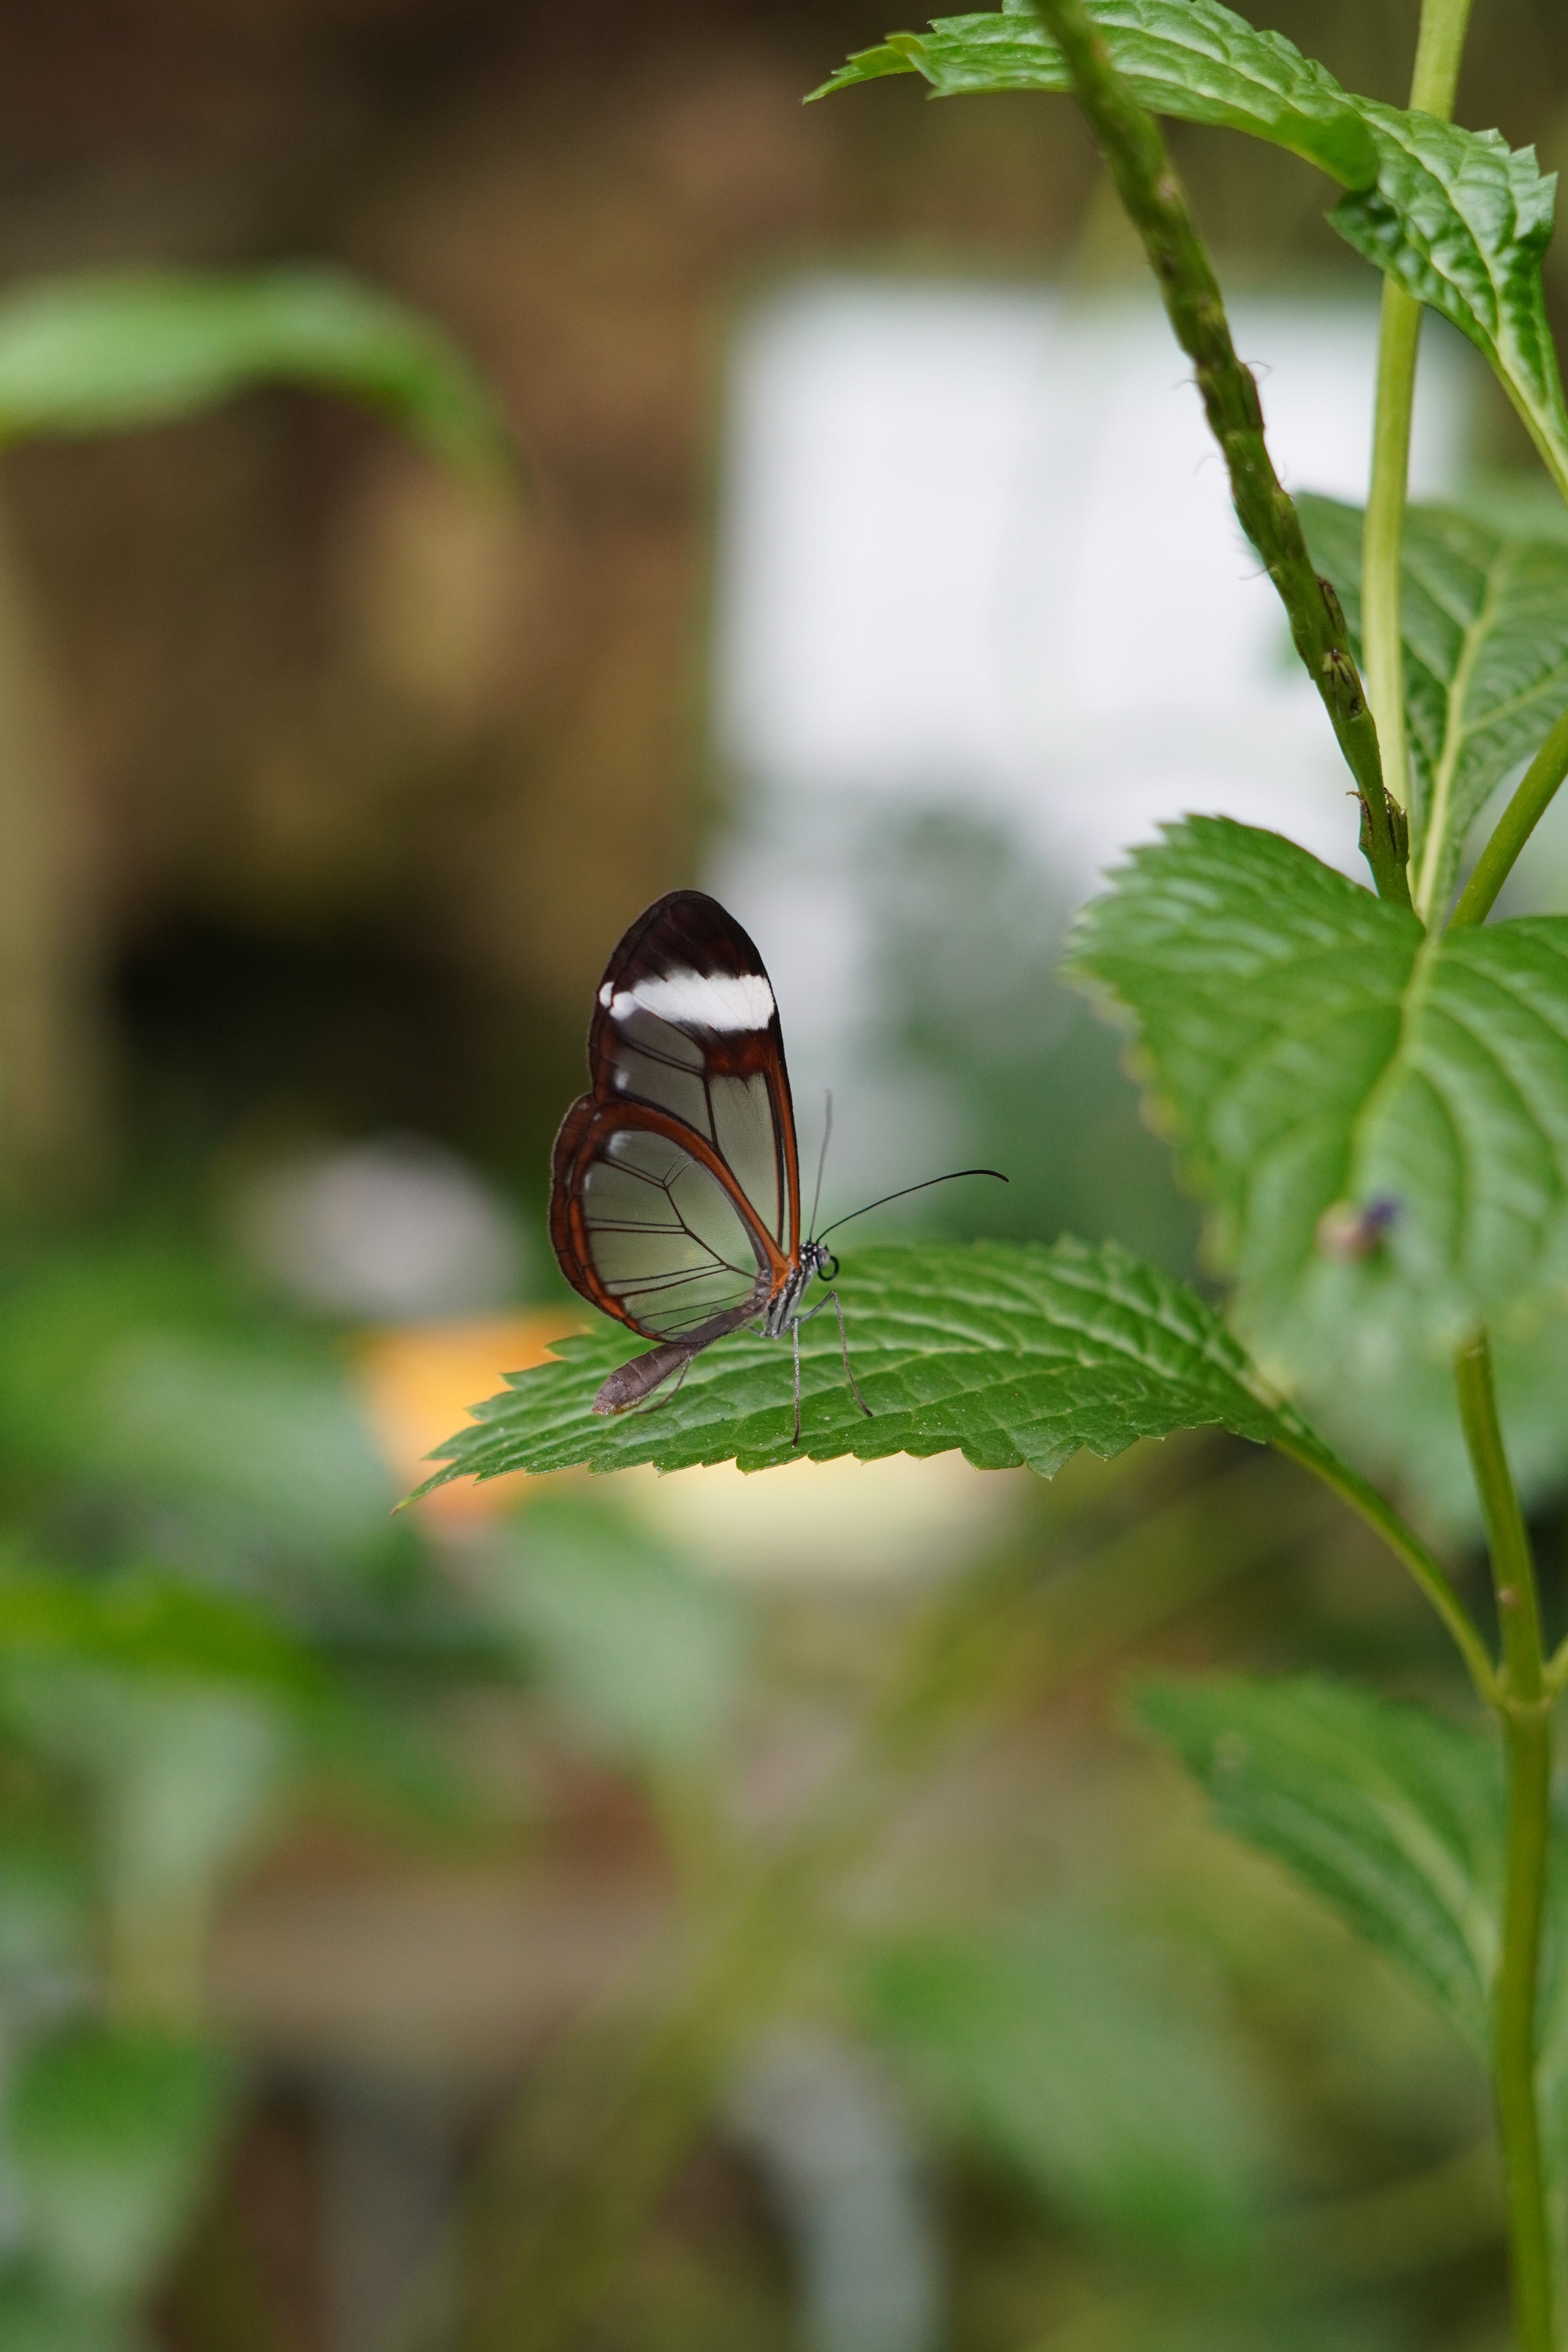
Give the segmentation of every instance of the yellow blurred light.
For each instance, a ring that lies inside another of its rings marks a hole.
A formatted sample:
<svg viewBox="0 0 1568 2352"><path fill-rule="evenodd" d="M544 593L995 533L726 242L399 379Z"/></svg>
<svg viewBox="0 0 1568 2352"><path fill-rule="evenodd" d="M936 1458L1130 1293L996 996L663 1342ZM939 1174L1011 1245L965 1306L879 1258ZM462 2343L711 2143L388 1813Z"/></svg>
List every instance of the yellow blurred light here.
<svg viewBox="0 0 1568 2352"><path fill-rule="evenodd" d="M581 1317L558 1307L444 1323L386 1328L366 1336L358 1351L355 1370L359 1391L378 1444L405 1492L432 1474L431 1451L467 1424L469 1408L502 1389L506 1374L532 1368L549 1360L553 1342L582 1328ZM483 1482L466 1480L441 1489L418 1507L448 1525L480 1520L517 1506L529 1475L522 1472Z"/></svg>
<svg viewBox="0 0 1568 2352"><path fill-rule="evenodd" d="M625 1473L625 1490L654 1529L711 1570L763 1582L813 1584L880 1581L931 1574L955 1567L998 1538L1020 1505L1028 1484L1027 1472L978 1472L955 1451L921 1459L900 1454L868 1463L847 1456L824 1462L803 1460L782 1472L743 1475L731 1462L659 1476L648 1470Z"/></svg>

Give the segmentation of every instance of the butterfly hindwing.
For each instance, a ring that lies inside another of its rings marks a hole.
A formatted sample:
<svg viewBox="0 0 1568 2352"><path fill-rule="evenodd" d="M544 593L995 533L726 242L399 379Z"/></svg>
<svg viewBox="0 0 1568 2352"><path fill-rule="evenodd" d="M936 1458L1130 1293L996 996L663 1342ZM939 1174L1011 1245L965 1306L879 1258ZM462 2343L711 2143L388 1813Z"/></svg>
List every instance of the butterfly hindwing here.
<svg viewBox="0 0 1568 2352"><path fill-rule="evenodd" d="M555 1144L551 1235L566 1276L594 1303L648 1337L699 1346L761 1313L799 1255L798 1158L781 1028L766 970L747 933L710 897L679 891L653 905L618 944L600 987L588 1044L593 1090L572 1107Z"/></svg>

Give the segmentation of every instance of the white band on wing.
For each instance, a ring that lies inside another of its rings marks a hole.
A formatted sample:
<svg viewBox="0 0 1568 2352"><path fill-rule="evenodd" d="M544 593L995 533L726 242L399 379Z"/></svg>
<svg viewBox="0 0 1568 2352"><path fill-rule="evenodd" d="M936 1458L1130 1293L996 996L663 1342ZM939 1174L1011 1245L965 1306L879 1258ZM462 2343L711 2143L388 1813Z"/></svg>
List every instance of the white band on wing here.
<svg viewBox="0 0 1568 2352"><path fill-rule="evenodd" d="M615 1021L625 1022L636 1009L680 1027L701 1027L719 1032L760 1031L768 1027L775 1010L773 995L765 974L706 974L689 970L641 980L629 991L613 992L607 982L600 990L600 1000Z"/></svg>

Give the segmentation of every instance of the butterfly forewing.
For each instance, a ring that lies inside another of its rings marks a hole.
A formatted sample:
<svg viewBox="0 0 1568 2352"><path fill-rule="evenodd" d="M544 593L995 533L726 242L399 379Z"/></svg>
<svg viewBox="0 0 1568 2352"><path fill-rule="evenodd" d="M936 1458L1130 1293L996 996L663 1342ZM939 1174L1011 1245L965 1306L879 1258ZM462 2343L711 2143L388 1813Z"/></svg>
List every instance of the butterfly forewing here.
<svg viewBox="0 0 1568 2352"><path fill-rule="evenodd" d="M780 1028L767 974L750 938L713 899L684 891L653 906L616 948L600 989L588 1045L594 1090L572 1108L556 1144L551 1234L567 1277L596 1304L652 1338L710 1338L761 1312L799 1255L799 1187L794 1123Z"/></svg>

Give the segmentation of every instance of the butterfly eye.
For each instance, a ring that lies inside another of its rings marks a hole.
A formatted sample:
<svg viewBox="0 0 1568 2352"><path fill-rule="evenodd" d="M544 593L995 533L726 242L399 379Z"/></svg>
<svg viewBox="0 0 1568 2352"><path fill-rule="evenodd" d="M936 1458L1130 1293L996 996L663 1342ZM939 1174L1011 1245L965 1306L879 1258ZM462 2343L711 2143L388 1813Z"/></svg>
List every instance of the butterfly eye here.
<svg viewBox="0 0 1568 2352"><path fill-rule="evenodd" d="M824 1252L818 1261L817 1271L820 1278L830 1283L837 1280L839 1273L839 1261L835 1254Z"/></svg>

